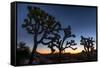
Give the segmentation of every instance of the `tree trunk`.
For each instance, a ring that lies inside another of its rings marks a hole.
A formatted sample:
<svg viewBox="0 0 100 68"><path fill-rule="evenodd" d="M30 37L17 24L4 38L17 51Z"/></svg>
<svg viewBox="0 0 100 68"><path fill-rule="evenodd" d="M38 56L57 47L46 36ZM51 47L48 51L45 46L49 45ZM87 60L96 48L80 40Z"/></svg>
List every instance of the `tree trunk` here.
<svg viewBox="0 0 100 68"><path fill-rule="evenodd" d="M33 37L34 39L34 43L33 48L29 62L29 64L32 64L35 54L38 44L37 40L38 32L39 28L38 30L38 22L35 18L36 22L34 32L34 36Z"/></svg>
<svg viewBox="0 0 100 68"><path fill-rule="evenodd" d="M32 64L35 54L37 48L37 44L35 44L32 51L31 56L29 62L29 64Z"/></svg>
<svg viewBox="0 0 100 68"><path fill-rule="evenodd" d="M61 50L59 48L59 63L61 63Z"/></svg>
<svg viewBox="0 0 100 68"><path fill-rule="evenodd" d="M35 32L34 38L34 42L33 49L31 55L29 62L29 64L32 64L35 54L38 44L37 41L37 32Z"/></svg>

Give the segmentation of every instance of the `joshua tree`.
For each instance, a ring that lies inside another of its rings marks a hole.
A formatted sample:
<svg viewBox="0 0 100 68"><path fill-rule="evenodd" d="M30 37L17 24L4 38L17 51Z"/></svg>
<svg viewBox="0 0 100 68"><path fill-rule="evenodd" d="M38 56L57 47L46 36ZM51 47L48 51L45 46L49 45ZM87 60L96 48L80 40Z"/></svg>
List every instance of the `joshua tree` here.
<svg viewBox="0 0 100 68"><path fill-rule="evenodd" d="M38 46L38 44L42 43L43 45L47 45L59 37L56 35L59 31L61 28L61 24L60 26L59 22L56 21L54 17L50 15L41 9L37 7L33 7L29 6L27 7L28 9L28 13L26 19L24 19L24 23L22 25L23 29L24 27L28 33L29 34L33 36L33 42L34 42L32 51L30 59L29 64L32 64L32 62L34 58L34 53L35 53Z"/></svg>
<svg viewBox="0 0 100 68"><path fill-rule="evenodd" d="M61 36L58 34L57 33L58 39L54 39L56 40L48 44L50 45L48 46L51 50L51 51L53 54L55 50L54 47L56 47L59 51L59 62L61 62L61 56L63 52L66 48L70 48L74 50L78 49L76 48L71 47L77 44L75 42L74 40L69 41L71 42L67 41L66 40L71 37L75 37L75 35L73 33L72 35L71 28L69 25L67 28L63 28L60 30L64 32L64 35L62 39L61 40ZM65 45L63 44L66 43Z"/></svg>
<svg viewBox="0 0 100 68"><path fill-rule="evenodd" d="M95 40L94 42L93 37L90 37L86 38L82 36L81 37L80 44L84 46L84 50L86 54L87 58L88 57L90 56L90 52L91 54L94 50L94 44Z"/></svg>

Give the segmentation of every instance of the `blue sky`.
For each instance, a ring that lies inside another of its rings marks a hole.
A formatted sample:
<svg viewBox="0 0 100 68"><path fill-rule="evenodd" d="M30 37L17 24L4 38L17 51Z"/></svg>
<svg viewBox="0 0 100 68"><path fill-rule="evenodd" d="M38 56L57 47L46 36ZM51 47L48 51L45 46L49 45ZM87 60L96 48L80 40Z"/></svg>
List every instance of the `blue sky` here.
<svg viewBox="0 0 100 68"><path fill-rule="evenodd" d="M79 44L80 42L80 36L82 35L86 37L90 37L89 36L94 38L96 41L96 8L94 7L82 7L68 6L52 5L43 5L43 4L41 5L37 4L39 5L35 4L30 4L18 3L17 6L17 42L23 41L27 43L28 46L32 48L33 46L33 36L28 34L25 29L24 30L21 26L24 22L24 20L27 16L28 11L27 10L27 6L30 6L28 5L35 7L33 6L39 7L43 10L55 17L57 21L59 21L63 28L64 27L68 27L66 26L71 25L72 29L72 33L76 35L76 38L73 39L76 41L78 49L79 48L80 48L83 46ZM38 50L40 49L40 50L42 49L43 51L44 48L48 50L47 48L42 45L39 45Z"/></svg>

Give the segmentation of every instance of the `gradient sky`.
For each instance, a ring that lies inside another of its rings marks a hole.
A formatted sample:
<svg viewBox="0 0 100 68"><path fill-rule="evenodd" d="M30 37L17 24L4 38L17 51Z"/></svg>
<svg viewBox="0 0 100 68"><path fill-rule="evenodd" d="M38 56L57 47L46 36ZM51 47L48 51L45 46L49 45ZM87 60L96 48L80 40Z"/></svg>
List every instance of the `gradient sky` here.
<svg viewBox="0 0 100 68"><path fill-rule="evenodd" d="M68 6L52 5L45 5L41 4L43 5L37 4L39 5L35 4L30 4L18 3L17 6L17 43L21 41L22 41L26 42L28 46L32 48L33 46L33 39L32 35L29 35L26 31L26 30L21 27L22 23L24 23L24 19L27 17L28 9L27 11L27 6L30 6L28 5L35 7L33 6L39 7L43 10L55 17L57 21L59 21L63 28L64 27L68 27L66 26L71 25L72 29L72 33L76 35L76 38L71 38L74 39L76 41L78 49L75 51L73 51L76 52L80 51L84 48L82 47L84 46L80 45L80 36L82 35L86 37L93 37L96 42L96 7L84 7ZM40 52L40 50L43 54L44 52L47 53L51 51L46 47L48 46L39 45L37 51ZM72 49L68 49L67 51L66 49L66 52L74 52L71 50Z"/></svg>

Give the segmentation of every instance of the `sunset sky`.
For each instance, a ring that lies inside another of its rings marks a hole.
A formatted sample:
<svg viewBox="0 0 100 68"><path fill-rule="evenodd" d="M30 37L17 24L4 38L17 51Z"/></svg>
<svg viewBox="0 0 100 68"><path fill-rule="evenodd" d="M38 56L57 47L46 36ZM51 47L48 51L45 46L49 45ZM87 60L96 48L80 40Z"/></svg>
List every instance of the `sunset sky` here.
<svg viewBox="0 0 100 68"><path fill-rule="evenodd" d="M77 44L76 47L78 47L78 49L74 51L70 49L66 49L66 52L75 53L81 52L83 50L83 46L81 45L80 44L80 36L82 35L86 37L93 37L96 42L96 7L84 7L68 6L52 5L43 5L43 4L41 5L37 4L39 5L35 4L30 4L18 3L17 6L17 43L19 43L21 41L25 42L32 50L33 45L34 41L33 43L33 36L28 34L25 29L24 30L21 26L23 22L24 24L24 20L27 16L28 10L27 11L27 6L30 6L28 5L35 7L33 6L39 7L46 12L55 17L57 21L59 21L63 28L64 27L68 27L66 26L70 25L72 29L72 33L76 35L76 38L72 38L70 39L74 39ZM46 47L48 46L44 46L40 44L37 49L38 52L45 53L49 53L50 51L51 50ZM96 43L95 46L96 48Z"/></svg>

